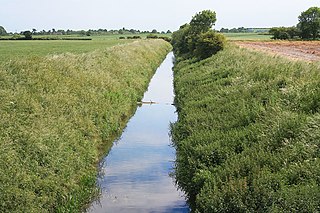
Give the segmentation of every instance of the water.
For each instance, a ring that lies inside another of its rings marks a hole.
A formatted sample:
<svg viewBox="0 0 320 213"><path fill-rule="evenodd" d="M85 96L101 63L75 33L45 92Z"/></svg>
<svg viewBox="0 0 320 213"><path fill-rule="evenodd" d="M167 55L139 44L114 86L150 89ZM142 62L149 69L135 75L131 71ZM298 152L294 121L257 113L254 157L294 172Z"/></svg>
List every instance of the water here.
<svg viewBox="0 0 320 213"><path fill-rule="evenodd" d="M176 188L173 178L169 176L173 169L173 162L175 158L175 150L171 145L171 141L169 135L169 128L170 122L175 122L177 118L175 111L175 107L172 105L174 97L173 88L172 64L173 54L170 52L156 72L150 83L148 90L144 95L143 102L155 102L158 104L144 104L138 108L135 114L130 120L120 139L114 145L109 153L102 162L102 170L103 174L97 182L101 185L102 195L98 202L93 203L88 212L97 213L103 212L130 213L135 212L139 213L150 212L168 213L181 212L183 213L190 212L182 193Z"/></svg>

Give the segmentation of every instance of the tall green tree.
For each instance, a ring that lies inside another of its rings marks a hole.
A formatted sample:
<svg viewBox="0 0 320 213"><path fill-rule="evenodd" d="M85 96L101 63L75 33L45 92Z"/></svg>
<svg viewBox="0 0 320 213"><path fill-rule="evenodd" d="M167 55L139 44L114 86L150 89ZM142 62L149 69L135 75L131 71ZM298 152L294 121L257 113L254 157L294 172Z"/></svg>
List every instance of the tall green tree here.
<svg viewBox="0 0 320 213"><path fill-rule="evenodd" d="M320 30L320 8L318 7L312 7L307 10L301 13L301 14L298 19L299 19L298 27L301 31L301 37L304 39L309 39L311 38L315 40L318 36L319 38Z"/></svg>
<svg viewBox="0 0 320 213"><path fill-rule="evenodd" d="M7 34L7 32L3 26L0 26L0 36L8 35Z"/></svg>
<svg viewBox="0 0 320 213"><path fill-rule="evenodd" d="M216 21L216 13L213 11L208 10L204 10L204 11L198 13L194 16L193 17L190 23L191 31L194 33L204 33L208 31L212 28Z"/></svg>
<svg viewBox="0 0 320 213"><path fill-rule="evenodd" d="M214 31L212 29L216 21L216 12L208 10L203 11L198 13L191 19L190 23L182 25L179 30L174 32L172 35L172 42L173 50L175 54L177 61L186 59L190 58L194 58L200 60L209 57L214 54L223 49L225 40L223 35L219 35Z"/></svg>

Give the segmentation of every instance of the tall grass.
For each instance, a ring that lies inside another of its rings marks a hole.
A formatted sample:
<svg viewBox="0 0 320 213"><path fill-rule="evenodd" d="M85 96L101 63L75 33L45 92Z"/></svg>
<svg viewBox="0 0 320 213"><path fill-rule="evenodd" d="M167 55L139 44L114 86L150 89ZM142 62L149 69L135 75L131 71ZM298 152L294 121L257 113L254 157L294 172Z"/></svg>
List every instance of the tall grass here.
<svg viewBox="0 0 320 213"><path fill-rule="evenodd" d="M171 47L168 43L160 40L141 41L78 55L71 54L51 55L44 57L34 57L23 60L16 60L6 63L0 67L0 175L0 212L78 212L97 192L96 186L97 162L101 156L103 147L110 147L113 138L119 134L142 96L152 75Z"/></svg>
<svg viewBox="0 0 320 213"><path fill-rule="evenodd" d="M179 118L178 122L171 127L175 146L177 150L176 171L177 183L186 193L193 212L320 212L320 165L319 161L320 153L319 133L320 111L320 63L297 62L278 57L243 49L230 45L225 50L210 58L197 63L183 61L175 66L175 81L176 101Z"/></svg>

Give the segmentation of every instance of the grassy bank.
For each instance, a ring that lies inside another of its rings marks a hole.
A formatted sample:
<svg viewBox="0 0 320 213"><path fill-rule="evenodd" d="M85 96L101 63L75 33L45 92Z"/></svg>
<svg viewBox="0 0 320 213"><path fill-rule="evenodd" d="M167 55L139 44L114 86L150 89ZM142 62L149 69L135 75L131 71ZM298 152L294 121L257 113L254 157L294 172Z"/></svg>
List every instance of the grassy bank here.
<svg viewBox="0 0 320 213"><path fill-rule="evenodd" d="M101 147L110 146L114 137L119 134L136 106L136 102L141 98L152 75L171 47L167 42L160 40L147 40L76 55L70 53L40 57L31 57L19 60L12 60L0 66L0 151L0 212L78 212L90 199L97 191L96 187L97 163L101 155Z"/></svg>
<svg viewBox="0 0 320 213"><path fill-rule="evenodd" d="M243 49L230 45L223 51L212 57L197 63L183 61L175 65L175 80L176 102L179 118L178 122L171 127L175 146L177 150L176 175L178 184L187 194L192 212L320 212L320 164L319 160L320 152L319 133L320 113L320 63L313 63L297 62Z"/></svg>

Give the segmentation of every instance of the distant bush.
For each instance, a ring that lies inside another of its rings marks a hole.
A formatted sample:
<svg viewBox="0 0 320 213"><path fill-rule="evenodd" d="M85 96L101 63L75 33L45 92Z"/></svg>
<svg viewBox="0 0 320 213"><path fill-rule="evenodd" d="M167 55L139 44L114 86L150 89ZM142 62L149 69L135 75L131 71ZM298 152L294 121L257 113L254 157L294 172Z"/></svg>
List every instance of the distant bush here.
<svg viewBox="0 0 320 213"><path fill-rule="evenodd" d="M133 36L133 39L141 39L141 36Z"/></svg>
<svg viewBox="0 0 320 213"><path fill-rule="evenodd" d="M25 40L32 40L32 35L31 31L24 31L23 34L25 36Z"/></svg>
<svg viewBox="0 0 320 213"><path fill-rule="evenodd" d="M121 36L120 35L119 39L127 39L125 37Z"/></svg>
<svg viewBox="0 0 320 213"><path fill-rule="evenodd" d="M147 39L158 39L159 37L157 35L153 34L149 34L148 36L147 34Z"/></svg>
<svg viewBox="0 0 320 213"><path fill-rule="evenodd" d="M294 27L274 27L269 30L269 34L273 35L272 39L276 39L285 40L292 39L299 36L300 34L298 28Z"/></svg>

